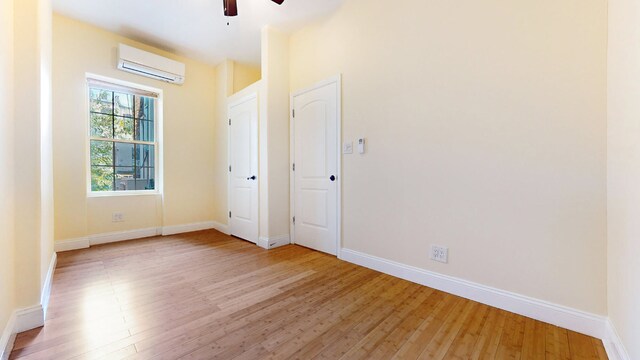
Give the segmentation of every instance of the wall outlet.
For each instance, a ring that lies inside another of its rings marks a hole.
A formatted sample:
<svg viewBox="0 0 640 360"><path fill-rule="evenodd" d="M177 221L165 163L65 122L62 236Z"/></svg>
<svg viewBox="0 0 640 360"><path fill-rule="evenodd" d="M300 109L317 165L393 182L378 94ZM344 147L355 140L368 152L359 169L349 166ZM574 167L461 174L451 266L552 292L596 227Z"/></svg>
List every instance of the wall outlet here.
<svg viewBox="0 0 640 360"><path fill-rule="evenodd" d="M349 141L343 143L343 154L352 154L353 152L353 142Z"/></svg>
<svg viewBox="0 0 640 360"><path fill-rule="evenodd" d="M440 246L435 245L431 245L431 252L430 256L431 260L432 260L444 263L448 263L448 248Z"/></svg>
<svg viewBox="0 0 640 360"><path fill-rule="evenodd" d="M124 222L124 214L120 212L114 212L112 215L112 222Z"/></svg>

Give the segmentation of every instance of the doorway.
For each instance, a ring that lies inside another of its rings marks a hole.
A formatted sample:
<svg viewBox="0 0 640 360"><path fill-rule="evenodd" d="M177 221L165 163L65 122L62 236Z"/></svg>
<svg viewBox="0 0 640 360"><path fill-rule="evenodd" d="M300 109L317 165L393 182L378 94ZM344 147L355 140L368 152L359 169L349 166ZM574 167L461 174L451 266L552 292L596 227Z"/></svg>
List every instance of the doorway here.
<svg viewBox="0 0 640 360"><path fill-rule="evenodd" d="M259 231L258 163L258 95L254 93L230 104L228 109L229 119L229 224L230 234L254 243L258 243Z"/></svg>
<svg viewBox="0 0 640 360"><path fill-rule="evenodd" d="M291 184L292 238L294 243L333 255L338 255L340 235L340 188L341 180L340 169L341 107L340 102L341 80L339 76L293 94L291 102L292 111L291 124L291 146L292 168Z"/></svg>

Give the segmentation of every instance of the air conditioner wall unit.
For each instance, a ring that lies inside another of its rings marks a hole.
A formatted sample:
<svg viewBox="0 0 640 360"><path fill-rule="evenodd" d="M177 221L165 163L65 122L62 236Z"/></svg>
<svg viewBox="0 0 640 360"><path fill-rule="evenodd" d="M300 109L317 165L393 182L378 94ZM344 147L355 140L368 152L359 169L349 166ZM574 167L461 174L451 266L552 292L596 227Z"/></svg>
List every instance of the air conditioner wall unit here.
<svg viewBox="0 0 640 360"><path fill-rule="evenodd" d="M117 68L121 70L162 81L180 85L184 83L185 77L185 64L145 51L122 44L119 44L118 51L118 61Z"/></svg>

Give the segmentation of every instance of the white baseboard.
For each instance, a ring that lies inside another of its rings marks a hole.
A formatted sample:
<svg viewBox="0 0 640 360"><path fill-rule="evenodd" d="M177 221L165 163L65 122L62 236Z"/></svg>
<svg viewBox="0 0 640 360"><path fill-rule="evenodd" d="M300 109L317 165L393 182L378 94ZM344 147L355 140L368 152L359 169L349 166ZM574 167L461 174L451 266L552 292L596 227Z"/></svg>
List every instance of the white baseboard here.
<svg viewBox="0 0 640 360"><path fill-rule="evenodd" d="M95 245L124 241L160 235L160 229L155 227L153 228L141 229L115 232L92 235L86 237L64 240L55 241L54 251L59 252L68 251L88 248Z"/></svg>
<svg viewBox="0 0 640 360"><path fill-rule="evenodd" d="M156 227L151 228L133 230L107 233L102 234L92 235L88 237L90 246L130 240L156 236L161 234L160 230Z"/></svg>
<svg viewBox="0 0 640 360"><path fill-rule="evenodd" d="M52 256L46 277L44 283L41 296L41 303L43 310L43 318L46 319L46 315L49 303L52 285L54 272L56 267L57 261L57 254L54 252Z"/></svg>
<svg viewBox="0 0 640 360"><path fill-rule="evenodd" d="M14 341L16 336L16 332L14 331L15 325L15 311L9 319L4 329L0 338L0 360L8 360L10 354L13 347Z"/></svg>
<svg viewBox="0 0 640 360"><path fill-rule="evenodd" d="M57 262L57 255L54 251L51 258L48 270L41 293L41 304L28 308L14 311L11 316L4 329L0 338L0 360L7 360L12 350L16 335L21 332L29 330L43 326L46 316L46 311L48 307L53 279L54 274Z"/></svg>
<svg viewBox="0 0 640 360"><path fill-rule="evenodd" d="M44 326L44 311L42 305L37 305L29 308L17 310L13 312L4 330L0 339L0 360L7 360L13 348L15 338L18 333Z"/></svg>
<svg viewBox="0 0 640 360"><path fill-rule="evenodd" d="M230 233L229 226L226 224L224 224L213 221L212 223L213 225L213 229L214 229L224 234L229 235L230 235Z"/></svg>
<svg viewBox="0 0 640 360"><path fill-rule="evenodd" d="M15 316L16 319L14 327L14 332L18 333L26 331L40 327L44 325L44 310L41 304L16 311Z"/></svg>
<svg viewBox="0 0 640 360"><path fill-rule="evenodd" d="M54 251L56 252L73 251L71 250L85 249L90 247L90 242L88 237L79 238L62 240L55 241L54 246Z"/></svg>
<svg viewBox="0 0 640 360"><path fill-rule="evenodd" d="M260 237L258 241L257 245L265 249L272 249L290 244L290 237L287 233L286 235L275 236L271 237Z"/></svg>
<svg viewBox="0 0 640 360"><path fill-rule="evenodd" d="M141 229L108 233L87 236L87 237L56 241L54 247L56 252L61 252L88 248L95 245L111 243L162 235L166 236L197 231L212 229L218 230L224 233L228 234L227 226L211 221L205 222L181 225Z"/></svg>
<svg viewBox="0 0 640 360"><path fill-rule="evenodd" d="M196 223L180 225L172 226L166 226L162 228L162 235L165 236L191 232L213 229L215 227L215 223L212 221L208 221L206 222Z"/></svg>
<svg viewBox="0 0 640 360"><path fill-rule="evenodd" d="M606 336L603 340L604 345L608 356L610 360L632 360L628 353L615 327L609 318L606 325Z"/></svg>
<svg viewBox="0 0 640 360"><path fill-rule="evenodd" d="M491 306L558 326L601 339L605 339L607 318L603 316L596 315L537 299L448 276L347 249L342 249L340 259L394 276Z"/></svg>

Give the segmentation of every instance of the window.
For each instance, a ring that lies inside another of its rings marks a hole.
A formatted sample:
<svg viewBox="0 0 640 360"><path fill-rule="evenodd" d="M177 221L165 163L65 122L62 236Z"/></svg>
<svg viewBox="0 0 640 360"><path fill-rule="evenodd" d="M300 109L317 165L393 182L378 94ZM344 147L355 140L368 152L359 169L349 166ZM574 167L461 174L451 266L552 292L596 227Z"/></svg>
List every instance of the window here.
<svg viewBox="0 0 640 360"><path fill-rule="evenodd" d="M89 110L90 188L91 192L129 192L134 191L157 192L157 157L158 151L157 134L158 94L100 81L89 79Z"/></svg>

